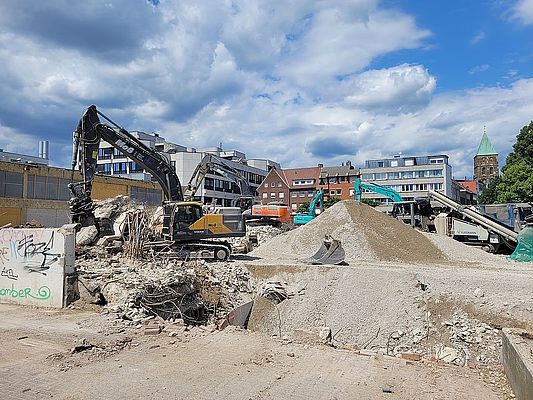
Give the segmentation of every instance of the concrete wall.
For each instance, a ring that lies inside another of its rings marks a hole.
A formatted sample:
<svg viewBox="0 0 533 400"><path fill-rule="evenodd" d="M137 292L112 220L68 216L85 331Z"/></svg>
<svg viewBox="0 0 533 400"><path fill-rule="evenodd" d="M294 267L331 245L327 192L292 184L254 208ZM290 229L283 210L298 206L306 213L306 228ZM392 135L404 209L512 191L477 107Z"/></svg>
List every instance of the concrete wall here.
<svg viewBox="0 0 533 400"><path fill-rule="evenodd" d="M67 225L61 228L53 229L23 229L7 228L0 230L0 302L53 307L65 307L67 297L72 297L69 277L74 274L75 246L75 231L73 225Z"/></svg>
<svg viewBox="0 0 533 400"><path fill-rule="evenodd" d="M517 400L529 400L533 399L533 359L529 357L533 354L533 335L523 330L504 328L502 331L502 360L505 372L513 390Z"/></svg>

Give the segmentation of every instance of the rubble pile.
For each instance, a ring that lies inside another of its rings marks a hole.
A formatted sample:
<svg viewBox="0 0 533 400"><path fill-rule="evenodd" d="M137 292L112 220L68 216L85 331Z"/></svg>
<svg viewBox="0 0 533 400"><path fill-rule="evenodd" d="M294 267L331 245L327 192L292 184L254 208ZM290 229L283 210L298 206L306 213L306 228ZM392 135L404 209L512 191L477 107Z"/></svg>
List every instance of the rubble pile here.
<svg viewBox="0 0 533 400"><path fill-rule="evenodd" d="M157 316L165 320L181 319L190 324L204 324L210 321L217 321L224 318L229 311L243 302L250 300L252 290L250 286L247 270L238 264L228 263L209 263L199 260L185 262L171 259L167 260L135 261L120 255L99 254L96 258L93 254L87 254L77 260L77 264L82 301L100 304L108 304L121 318L137 324L150 315Z"/></svg>
<svg viewBox="0 0 533 400"><path fill-rule="evenodd" d="M307 258L313 254L320 246L325 236L330 236L334 239L340 240L346 253L346 262L367 261L388 261L412 263L441 263L446 260L441 251L429 240L423 235L405 224L378 211L367 205L350 200L346 200L337 203L325 211L309 223L296 229L275 237L254 251L252 255L268 259L297 261Z"/></svg>

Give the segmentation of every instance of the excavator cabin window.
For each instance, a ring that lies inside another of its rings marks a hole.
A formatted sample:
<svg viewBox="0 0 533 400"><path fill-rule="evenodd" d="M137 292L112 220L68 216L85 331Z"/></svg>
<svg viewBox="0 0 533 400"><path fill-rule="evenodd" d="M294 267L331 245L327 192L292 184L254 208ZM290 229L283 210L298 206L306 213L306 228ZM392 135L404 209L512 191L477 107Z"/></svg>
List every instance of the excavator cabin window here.
<svg viewBox="0 0 533 400"><path fill-rule="evenodd" d="M178 230L187 228L202 217L202 211L201 207L195 204L194 205L181 205L177 207L174 222L175 220L175 225Z"/></svg>

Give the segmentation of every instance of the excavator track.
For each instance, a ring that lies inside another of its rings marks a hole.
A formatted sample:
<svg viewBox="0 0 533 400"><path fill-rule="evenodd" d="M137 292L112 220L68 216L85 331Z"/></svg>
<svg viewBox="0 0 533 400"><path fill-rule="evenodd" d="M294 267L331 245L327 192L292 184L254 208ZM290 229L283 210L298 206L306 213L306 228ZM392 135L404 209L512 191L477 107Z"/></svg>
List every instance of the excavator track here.
<svg viewBox="0 0 533 400"><path fill-rule="evenodd" d="M231 245L226 242L201 241L197 242L183 242L161 241L145 243L144 248L145 251L155 251L158 255L168 258L185 260L194 259L202 259L216 261L227 261L231 254Z"/></svg>

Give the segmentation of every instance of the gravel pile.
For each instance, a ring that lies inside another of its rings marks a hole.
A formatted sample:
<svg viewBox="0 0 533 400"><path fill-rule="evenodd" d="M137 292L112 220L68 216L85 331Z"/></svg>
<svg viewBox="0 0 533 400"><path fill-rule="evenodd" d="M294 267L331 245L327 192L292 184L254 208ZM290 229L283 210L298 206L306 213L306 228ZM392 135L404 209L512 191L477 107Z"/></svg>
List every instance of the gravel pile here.
<svg viewBox="0 0 533 400"><path fill-rule="evenodd" d="M346 253L346 262L369 261L388 261L412 263L441 263L446 260L441 251L429 240L425 236L399 221L378 211L367 205L350 200L346 200L338 203L325 211L312 221L303 226L275 237L261 246L252 253L253 256L276 260L296 261L309 257L319 248L326 234L340 241Z"/></svg>

